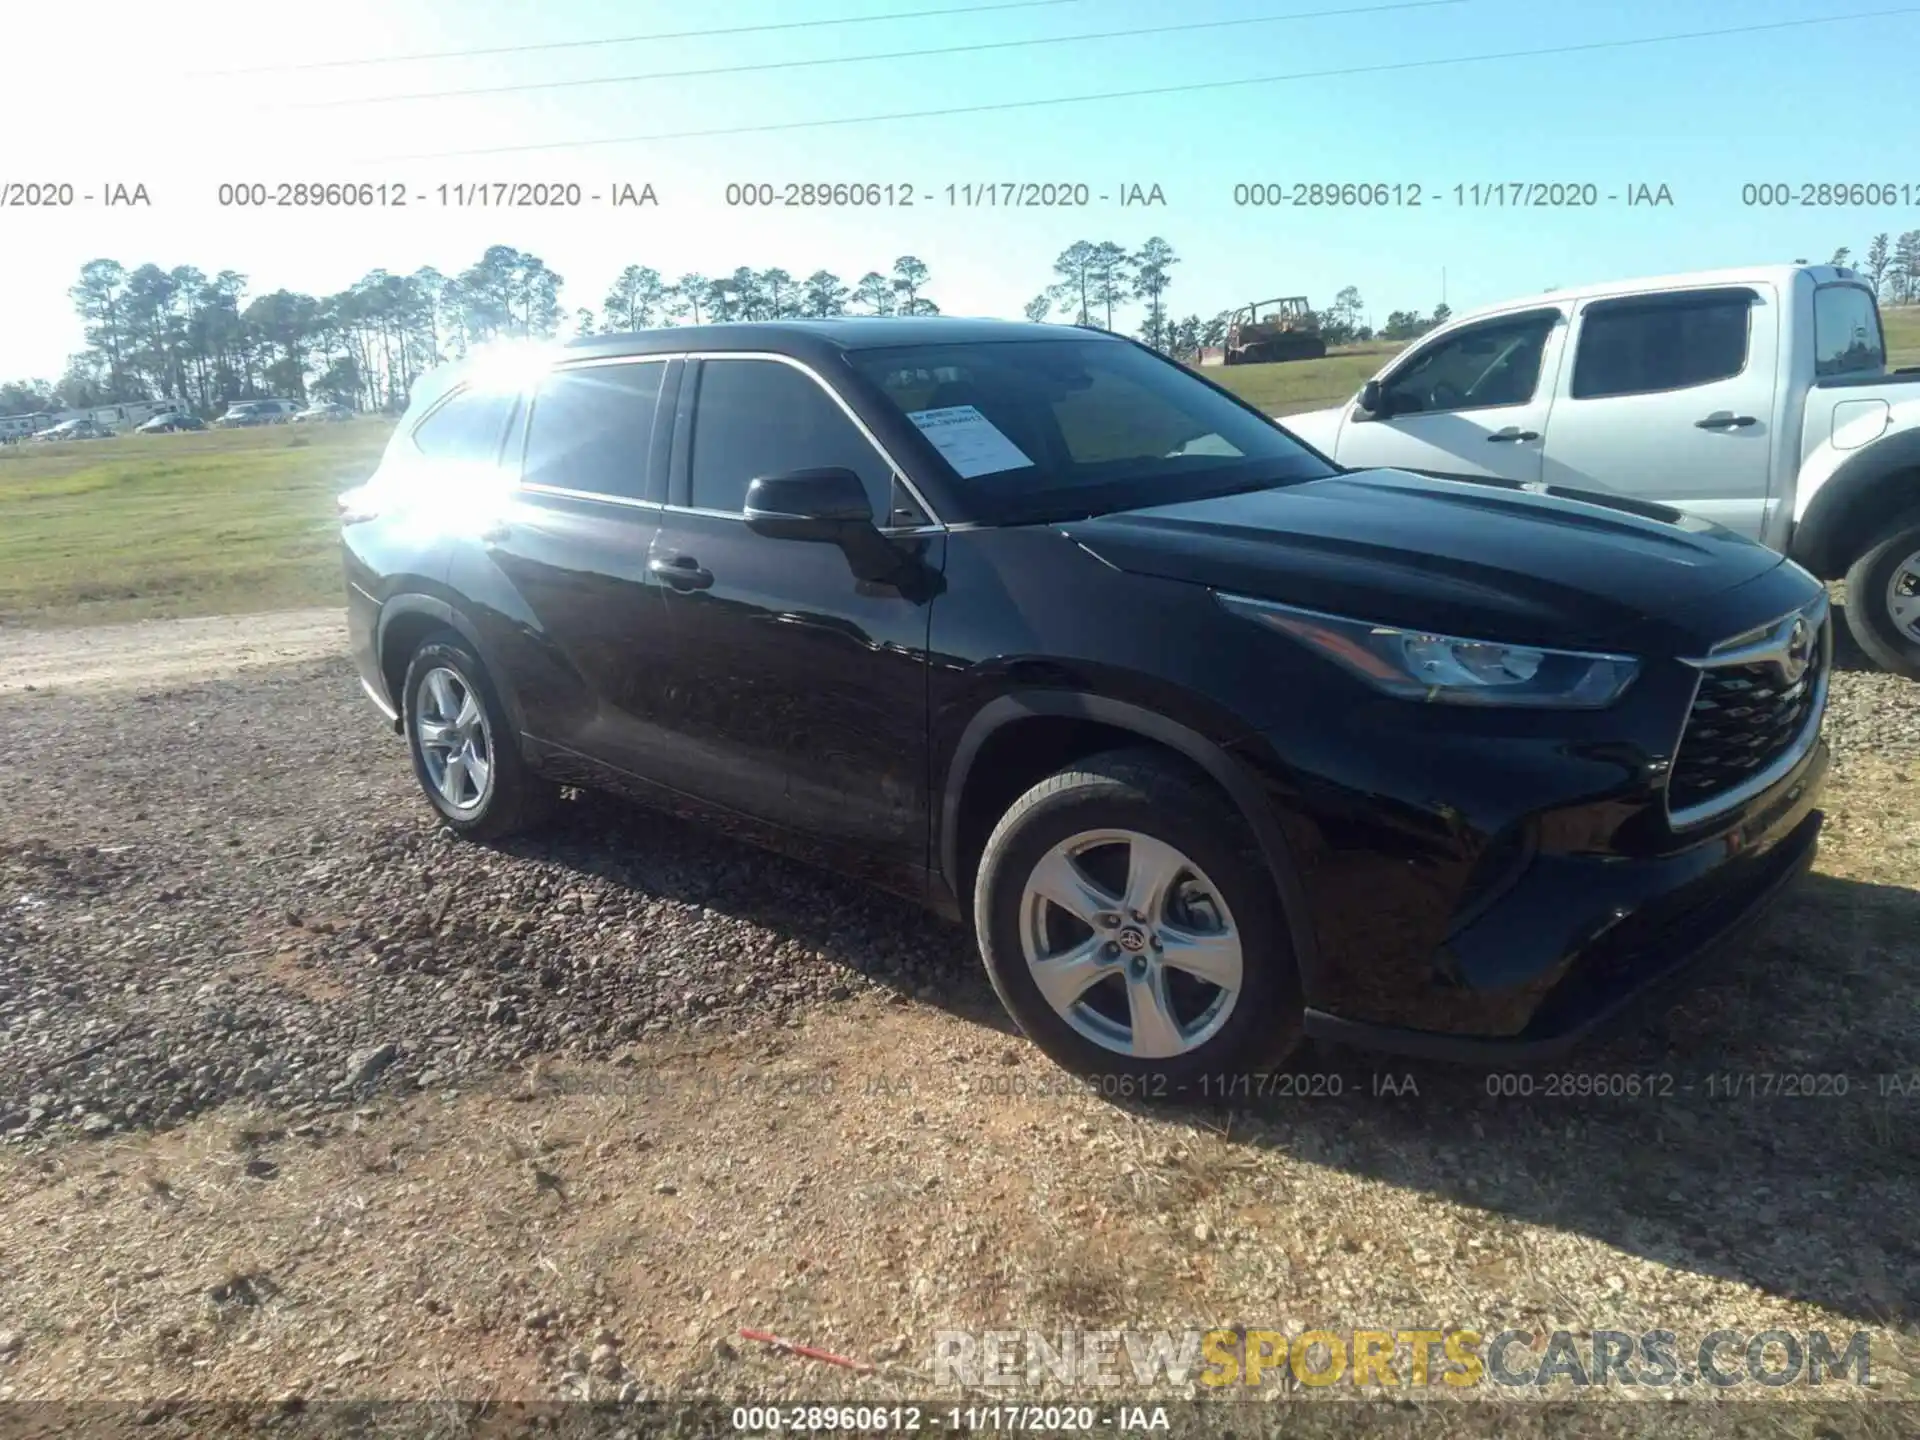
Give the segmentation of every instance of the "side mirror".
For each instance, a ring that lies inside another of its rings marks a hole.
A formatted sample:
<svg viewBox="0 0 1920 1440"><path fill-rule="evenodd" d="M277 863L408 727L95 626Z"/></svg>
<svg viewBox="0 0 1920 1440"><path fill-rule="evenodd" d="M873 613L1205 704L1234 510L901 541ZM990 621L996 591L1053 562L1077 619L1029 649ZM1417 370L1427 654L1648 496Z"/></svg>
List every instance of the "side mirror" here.
<svg viewBox="0 0 1920 1440"><path fill-rule="evenodd" d="M861 531L874 531L873 512L863 483L853 471L841 467L798 471L753 479L748 489L743 512L746 525L756 533L771 538L838 543Z"/></svg>
<svg viewBox="0 0 1920 1440"><path fill-rule="evenodd" d="M1377 379L1370 379L1364 384L1357 401L1358 406L1370 415L1379 418L1386 418L1386 409L1383 388Z"/></svg>
<svg viewBox="0 0 1920 1440"><path fill-rule="evenodd" d="M864 484L853 471L842 468L821 468L753 479L749 486L742 516L751 531L769 538L826 542L839 546L854 577L864 584L890 585L916 604L930 597L939 577L919 560L919 549L892 541L877 528Z"/></svg>

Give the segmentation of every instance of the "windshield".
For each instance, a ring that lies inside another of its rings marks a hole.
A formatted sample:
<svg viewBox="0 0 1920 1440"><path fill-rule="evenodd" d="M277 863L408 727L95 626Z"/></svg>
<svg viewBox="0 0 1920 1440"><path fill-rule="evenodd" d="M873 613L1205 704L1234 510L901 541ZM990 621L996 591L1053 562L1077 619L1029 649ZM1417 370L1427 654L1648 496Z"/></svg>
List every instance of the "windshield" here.
<svg viewBox="0 0 1920 1440"><path fill-rule="evenodd" d="M923 434L990 523L1031 523L1169 503L1328 475L1332 470L1283 430L1187 372L1135 346L1107 340L1066 338L853 351L850 361Z"/></svg>

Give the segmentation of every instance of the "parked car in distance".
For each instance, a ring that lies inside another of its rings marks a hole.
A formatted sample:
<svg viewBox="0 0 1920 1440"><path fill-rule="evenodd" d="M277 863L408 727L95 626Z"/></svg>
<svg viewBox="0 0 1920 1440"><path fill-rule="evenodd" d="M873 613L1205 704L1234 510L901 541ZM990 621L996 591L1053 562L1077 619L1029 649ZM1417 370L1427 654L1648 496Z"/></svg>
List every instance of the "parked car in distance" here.
<svg viewBox="0 0 1920 1440"><path fill-rule="evenodd" d="M34 436L42 429L54 423L54 416L44 412L34 412L0 416L0 441L14 442Z"/></svg>
<svg viewBox="0 0 1920 1440"><path fill-rule="evenodd" d="M1384 470L1344 473L1227 391L1131 340L1050 326L928 317L701 326L581 341L517 365L474 357L423 378L372 479L340 500L351 647L365 692L404 737L425 799L455 833L494 838L552 817L563 787L605 787L900 892L970 926L996 991L1024 1031L1063 1066L1111 1078L1118 1094L1200 1097L1278 1062L1306 1035L1406 1053L1513 1064L1553 1055L1742 931L1813 861L1828 757L1821 733L1833 641L1824 587L1774 551L1696 516L1632 499Z"/></svg>
<svg viewBox="0 0 1920 1440"><path fill-rule="evenodd" d="M216 426L226 428L285 423L303 408L297 401L270 399L236 402L215 421Z"/></svg>
<svg viewBox="0 0 1920 1440"><path fill-rule="evenodd" d="M114 431L92 419L81 418L63 422L36 433L33 437L36 441L51 443L65 441L112 438Z"/></svg>
<svg viewBox="0 0 1920 1440"><path fill-rule="evenodd" d="M1920 368L1890 372L1875 292L1863 275L1844 267L1799 264L1679 275L1548 292L1460 316L1400 353L1345 406L1285 418L1281 423L1345 467L1401 466L1426 472L1605 490L1694 512L1783 551L1822 580L1847 580L1846 623L1863 650L1883 669L1920 679Z"/></svg>
<svg viewBox="0 0 1920 1440"><path fill-rule="evenodd" d="M190 414L177 412L166 412L154 416L139 426L135 433L142 434L158 434L185 431L200 431L206 429L206 423L198 417Z"/></svg>
<svg viewBox="0 0 1920 1440"><path fill-rule="evenodd" d="M291 416L291 423L336 422L351 419L354 413L349 407L333 402L317 402Z"/></svg>

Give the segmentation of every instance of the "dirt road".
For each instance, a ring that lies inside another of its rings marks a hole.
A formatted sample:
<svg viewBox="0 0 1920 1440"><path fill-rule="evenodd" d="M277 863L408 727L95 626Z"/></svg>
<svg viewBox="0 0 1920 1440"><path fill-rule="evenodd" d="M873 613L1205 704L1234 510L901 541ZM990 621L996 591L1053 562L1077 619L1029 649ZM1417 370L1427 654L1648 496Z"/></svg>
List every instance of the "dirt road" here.
<svg viewBox="0 0 1920 1440"><path fill-rule="evenodd" d="M32 690L139 686L199 679L343 653L346 645L345 614L336 606L247 615L152 621L68 629L0 629L0 694Z"/></svg>

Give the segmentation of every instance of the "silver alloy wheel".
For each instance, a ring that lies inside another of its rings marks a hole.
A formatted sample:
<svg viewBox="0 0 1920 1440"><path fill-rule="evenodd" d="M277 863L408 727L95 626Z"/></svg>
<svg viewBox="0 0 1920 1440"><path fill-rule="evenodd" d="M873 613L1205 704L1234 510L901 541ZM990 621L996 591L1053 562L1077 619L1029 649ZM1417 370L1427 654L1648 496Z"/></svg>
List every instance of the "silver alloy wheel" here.
<svg viewBox="0 0 1920 1440"><path fill-rule="evenodd" d="M470 811L479 808L489 794L493 765L490 729L483 706L469 681L456 670L441 665L425 673L416 692L414 729L428 778L444 801L455 810Z"/></svg>
<svg viewBox="0 0 1920 1440"><path fill-rule="evenodd" d="M1080 1035L1107 1050L1140 1059L1167 1059L1188 1053L1215 1037L1231 1014L1243 988L1243 956L1239 934L1221 891L1187 855L1160 839L1130 830L1101 830L1077 834L1048 850L1029 875L1022 895L1020 933L1023 952L1036 987L1056 1013Z"/></svg>
<svg viewBox="0 0 1920 1440"><path fill-rule="evenodd" d="M1920 551L1916 551L1894 567L1887 589L1887 607L1889 615L1896 627L1912 638L1920 640Z"/></svg>

